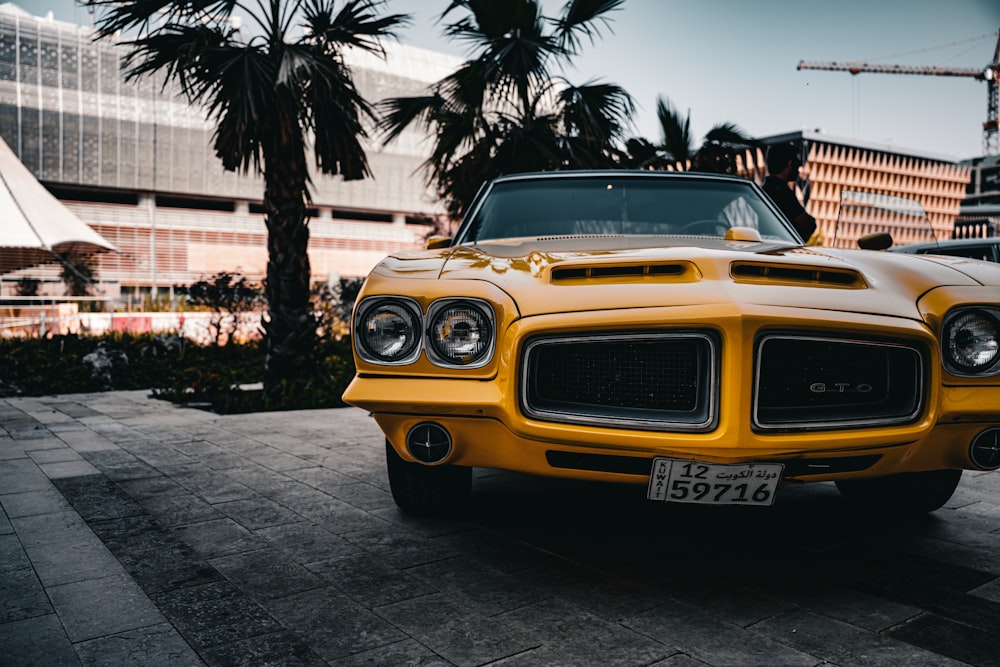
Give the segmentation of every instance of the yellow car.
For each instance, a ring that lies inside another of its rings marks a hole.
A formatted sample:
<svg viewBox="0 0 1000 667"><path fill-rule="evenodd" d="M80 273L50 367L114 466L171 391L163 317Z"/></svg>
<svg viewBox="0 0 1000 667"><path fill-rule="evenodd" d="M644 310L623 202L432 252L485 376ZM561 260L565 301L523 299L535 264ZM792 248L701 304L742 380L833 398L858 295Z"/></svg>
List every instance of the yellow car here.
<svg viewBox="0 0 1000 667"><path fill-rule="evenodd" d="M951 498L963 471L1000 468L1000 265L952 258L806 246L756 183L735 177L665 172L581 171L506 176L484 185L453 239L431 239L426 250L393 254L372 270L357 300L352 325L357 372L343 400L371 412L386 436L388 478L396 504L410 513L434 513L462 506L469 499L473 466L550 476L642 485L650 501L732 505L771 505L780 484L834 480L845 499L883 510L927 513Z"/></svg>

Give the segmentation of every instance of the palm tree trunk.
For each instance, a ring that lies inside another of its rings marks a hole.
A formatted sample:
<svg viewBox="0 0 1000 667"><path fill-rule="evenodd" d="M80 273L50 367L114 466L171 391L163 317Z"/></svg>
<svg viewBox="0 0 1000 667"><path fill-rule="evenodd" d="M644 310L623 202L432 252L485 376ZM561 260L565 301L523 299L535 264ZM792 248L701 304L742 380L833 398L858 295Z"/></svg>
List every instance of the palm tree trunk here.
<svg viewBox="0 0 1000 667"><path fill-rule="evenodd" d="M265 289L268 305L268 316L264 319L265 365L264 388L266 397L275 397L283 393L299 391L306 383L321 377L315 356L317 322L310 303L310 264L308 254L309 229L306 223L307 169L302 138L274 136L265 155L265 220L268 233L268 262ZM298 128L293 118L292 126Z"/></svg>

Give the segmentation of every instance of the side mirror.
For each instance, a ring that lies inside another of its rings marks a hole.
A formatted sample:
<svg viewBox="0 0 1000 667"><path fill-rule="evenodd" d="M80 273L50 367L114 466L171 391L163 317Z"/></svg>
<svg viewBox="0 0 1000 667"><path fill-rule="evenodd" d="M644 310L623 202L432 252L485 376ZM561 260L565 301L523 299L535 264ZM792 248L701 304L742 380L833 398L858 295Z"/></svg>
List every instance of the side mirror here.
<svg viewBox="0 0 1000 667"><path fill-rule="evenodd" d="M451 237L446 237L437 235L433 235L426 239L425 244L425 249L431 249L444 248L450 246L452 239Z"/></svg>
<svg viewBox="0 0 1000 667"><path fill-rule="evenodd" d="M859 247L868 250L885 250L893 245L893 240L890 233L884 232L873 232L860 237L857 241Z"/></svg>
<svg viewBox="0 0 1000 667"><path fill-rule="evenodd" d="M725 240L730 241L740 241L761 242L762 238L758 230L748 227L735 226L728 229L725 236Z"/></svg>

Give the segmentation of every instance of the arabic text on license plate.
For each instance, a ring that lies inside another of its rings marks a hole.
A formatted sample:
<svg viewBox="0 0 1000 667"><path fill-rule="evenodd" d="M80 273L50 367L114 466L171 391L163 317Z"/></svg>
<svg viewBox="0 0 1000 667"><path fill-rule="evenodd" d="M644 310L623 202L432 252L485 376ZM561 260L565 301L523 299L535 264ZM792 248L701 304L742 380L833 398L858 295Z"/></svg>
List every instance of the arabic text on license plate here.
<svg viewBox="0 0 1000 667"><path fill-rule="evenodd" d="M652 472L647 493L647 499L660 501L703 504L772 505L784 465L772 463L712 464L680 459L657 458L653 460Z"/></svg>

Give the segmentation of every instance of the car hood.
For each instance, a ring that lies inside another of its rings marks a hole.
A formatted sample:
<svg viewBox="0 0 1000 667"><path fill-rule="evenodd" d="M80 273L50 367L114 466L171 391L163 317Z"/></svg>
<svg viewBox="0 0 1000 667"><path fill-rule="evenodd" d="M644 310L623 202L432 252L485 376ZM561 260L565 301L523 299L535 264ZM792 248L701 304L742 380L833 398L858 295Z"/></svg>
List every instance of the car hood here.
<svg viewBox="0 0 1000 667"><path fill-rule="evenodd" d="M387 277L438 280L485 280L497 285L514 299L522 316L550 313L673 305L690 305L732 302L888 315L918 319L917 298L938 286L1000 285L1000 266L957 258L922 256L756 242L730 242L718 239L623 237L566 237L557 239L482 243L438 250L396 254L385 259L372 273Z"/></svg>

